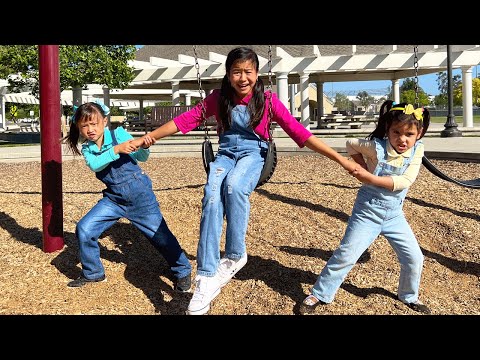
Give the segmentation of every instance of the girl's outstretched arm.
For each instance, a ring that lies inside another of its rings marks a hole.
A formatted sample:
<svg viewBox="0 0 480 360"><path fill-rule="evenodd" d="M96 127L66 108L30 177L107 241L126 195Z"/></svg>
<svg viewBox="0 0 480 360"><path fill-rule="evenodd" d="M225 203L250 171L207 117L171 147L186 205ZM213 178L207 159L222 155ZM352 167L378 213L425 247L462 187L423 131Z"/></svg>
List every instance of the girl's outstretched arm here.
<svg viewBox="0 0 480 360"><path fill-rule="evenodd" d="M139 147L145 144L145 137L148 136L157 140L167 136L172 135L179 131L178 127L177 126L173 120L171 120L166 123L158 128L147 134L138 139L132 140L133 145L137 147Z"/></svg>
<svg viewBox="0 0 480 360"><path fill-rule="evenodd" d="M350 156L354 161L360 165L365 169L368 169L364 158L362 154L354 154Z"/></svg>
<svg viewBox="0 0 480 360"><path fill-rule="evenodd" d="M314 151L321 154L338 163L346 170L351 174L356 168L360 167L360 165L348 159L340 154L328 145L326 144L314 135L312 135L305 141L305 146Z"/></svg>
<svg viewBox="0 0 480 360"><path fill-rule="evenodd" d="M394 189L394 184L392 176L378 176L372 174L362 167L358 167L350 173L356 178L363 183L377 186L385 188L391 191L395 190Z"/></svg>

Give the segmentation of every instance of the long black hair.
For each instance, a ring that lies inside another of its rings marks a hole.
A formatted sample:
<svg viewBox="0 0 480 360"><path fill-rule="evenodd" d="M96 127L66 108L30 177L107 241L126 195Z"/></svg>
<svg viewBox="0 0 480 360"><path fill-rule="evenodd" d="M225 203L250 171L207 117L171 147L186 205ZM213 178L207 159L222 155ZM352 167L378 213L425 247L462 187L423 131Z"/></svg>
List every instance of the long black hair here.
<svg viewBox="0 0 480 360"><path fill-rule="evenodd" d="M398 104L391 100L387 100L381 105L379 119L375 130L367 136L367 139L372 140L375 138L382 139L386 136L393 122L398 122L415 125L421 135L419 139L423 137L428 129L430 122L430 115L427 108L423 108L423 119L418 121L414 114L405 114L404 111L408 104L409 103L402 103ZM390 110L393 108L399 110Z"/></svg>
<svg viewBox="0 0 480 360"><path fill-rule="evenodd" d="M229 52L225 63L226 73L222 81L219 100L219 115L221 119L224 131L228 130L231 125L231 113L235 105L234 97L236 92L230 83L228 76L233 65L237 62L242 62L249 61L253 64L258 74L259 68L259 60L257 55L253 49L245 47L238 47ZM264 112L265 104L264 85L262 80L258 78L254 87L252 99L249 102L247 107L250 114L250 119L249 126L255 128L260 122Z"/></svg>
<svg viewBox="0 0 480 360"><path fill-rule="evenodd" d="M81 155L78 145L80 138L80 133L78 125L80 121L92 119L94 116L99 114L103 118L107 117L106 116L102 108L99 104L92 102L88 102L79 106L74 114L70 120L70 130L63 140L63 141L74 154Z"/></svg>

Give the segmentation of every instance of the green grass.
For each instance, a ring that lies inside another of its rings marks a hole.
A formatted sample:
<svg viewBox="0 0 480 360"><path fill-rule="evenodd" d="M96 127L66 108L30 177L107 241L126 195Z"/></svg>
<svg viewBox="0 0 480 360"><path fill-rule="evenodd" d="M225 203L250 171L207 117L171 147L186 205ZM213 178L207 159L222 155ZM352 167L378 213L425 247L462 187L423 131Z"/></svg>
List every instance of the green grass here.
<svg viewBox="0 0 480 360"><path fill-rule="evenodd" d="M431 117L430 121L433 123L441 123L445 124L447 120L447 119L446 115L445 117ZM474 126L480 126L480 115L474 115L473 118ZM456 116L454 117L455 123L456 123L460 125L463 124L463 116Z"/></svg>
<svg viewBox="0 0 480 360"><path fill-rule="evenodd" d="M32 144L18 143L6 142L0 141L0 147L16 147L25 146L40 145L38 144Z"/></svg>

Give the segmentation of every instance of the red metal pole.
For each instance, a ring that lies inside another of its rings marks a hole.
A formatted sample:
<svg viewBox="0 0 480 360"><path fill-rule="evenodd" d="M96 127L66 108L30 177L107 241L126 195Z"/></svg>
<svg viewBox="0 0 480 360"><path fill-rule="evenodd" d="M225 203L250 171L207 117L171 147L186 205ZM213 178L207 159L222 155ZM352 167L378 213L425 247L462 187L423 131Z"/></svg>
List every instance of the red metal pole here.
<svg viewBox="0 0 480 360"><path fill-rule="evenodd" d="M62 162L61 133L59 55L59 45L39 45L39 74L40 96L41 154L42 182L42 205L43 227L43 251L52 252L62 249L64 245L63 220Z"/></svg>

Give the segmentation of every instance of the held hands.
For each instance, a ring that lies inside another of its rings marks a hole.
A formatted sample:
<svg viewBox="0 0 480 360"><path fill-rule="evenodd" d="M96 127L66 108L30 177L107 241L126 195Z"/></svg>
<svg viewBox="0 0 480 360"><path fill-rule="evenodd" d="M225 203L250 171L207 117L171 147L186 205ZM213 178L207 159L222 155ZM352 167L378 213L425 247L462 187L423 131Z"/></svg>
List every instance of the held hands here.
<svg viewBox="0 0 480 360"><path fill-rule="evenodd" d="M363 168L368 170L367 165L364 158L363 158L362 154L354 154L350 156L354 161L363 167Z"/></svg>
<svg viewBox="0 0 480 360"><path fill-rule="evenodd" d="M372 175L367 169L367 163L366 163L364 158L363 158L362 154L355 154L351 156L354 161L355 161L355 165L352 169L348 171L350 175L351 175L362 182L363 183L367 183L371 182L371 175Z"/></svg>
<svg viewBox="0 0 480 360"><path fill-rule="evenodd" d="M132 140L129 142L137 148L141 147L145 149L149 148L152 145L156 143L156 139L148 134L145 135L138 139Z"/></svg>
<svg viewBox="0 0 480 360"><path fill-rule="evenodd" d="M357 179L363 183L369 183L369 180L372 174L359 164L357 164L357 165L352 171L348 172Z"/></svg>
<svg viewBox="0 0 480 360"><path fill-rule="evenodd" d="M137 149L144 144L144 140L142 139L145 137L141 137L141 138L128 141L131 143L129 144L132 144Z"/></svg>
<svg viewBox="0 0 480 360"><path fill-rule="evenodd" d="M115 149L117 154L120 153L129 154L138 150L138 148L134 143L133 145L133 141L126 141L122 143L115 146Z"/></svg>
<svg viewBox="0 0 480 360"><path fill-rule="evenodd" d="M372 175L361 165L364 165L350 160L346 160L346 162L343 166L349 173L349 174L353 176L363 183L367 183L369 178Z"/></svg>
<svg viewBox="0 0 480 360"><path fill-rule="evenodd" d="M156 139L152 137L148 134L147 134L140 139L143 139L143 143L142 148L147 149L152 145L156 143Z"/></svg>

